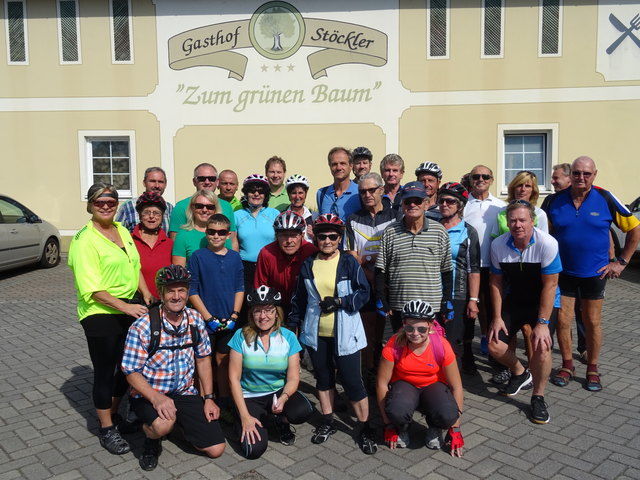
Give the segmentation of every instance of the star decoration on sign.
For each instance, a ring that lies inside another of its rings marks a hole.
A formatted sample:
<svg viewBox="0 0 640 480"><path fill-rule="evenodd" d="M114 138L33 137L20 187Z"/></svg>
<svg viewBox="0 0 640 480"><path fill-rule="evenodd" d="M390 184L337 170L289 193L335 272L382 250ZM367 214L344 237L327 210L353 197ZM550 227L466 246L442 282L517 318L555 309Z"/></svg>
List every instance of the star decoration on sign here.
<svg viewBox="0 0 640 480"><path fill-rule="evenodd" d="M280 71L282 67L279 65L277 64L273 67L276 72L280 72Z"/></svg>
<svg viewBox="0 0 640 480"><path fill-rule="evenodd" d="M268 66L267 66L263 64L261 67L261 71L263 72L267 72L268 70Z"/></svg>
<svg viewBox="0 0 640 480"><path fill-rule="evenodd" d="M289 64L287 67L289 72L293 72L294 68L294 65L293 64Z"/></svg>

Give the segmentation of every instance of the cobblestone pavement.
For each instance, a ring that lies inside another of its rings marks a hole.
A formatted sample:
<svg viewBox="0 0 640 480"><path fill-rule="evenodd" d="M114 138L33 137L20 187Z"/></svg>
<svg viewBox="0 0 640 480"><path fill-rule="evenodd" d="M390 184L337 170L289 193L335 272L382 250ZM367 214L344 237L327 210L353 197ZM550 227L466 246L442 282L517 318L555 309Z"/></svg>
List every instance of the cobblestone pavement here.
<svg viewBox="0 0 640 480"><path fill-rule="evenodd" d="M431 451L423 447L424 423L417 415L411 429L411 448L393 452L382 445L374 457L362 454L348 432L355 419L347 412L338 413L344 427L322 446L310 443L312 424L299 425L296 446L287 447L273 441L264 457L256 461L243 460L236 452L237 442L231 441L221 459L211 460L197 454L175 433L165 443L157 470L147 473L139 468L137 459L142 445L141 433L130 436L133 452L122 456L113 456L101 448L95 435L97 426L91 400L92 371L82 329L76 321L73 279L64 263L51 270L22 269L0 275L0 310L3 322L0 382L0 480L19 478L34 480L43 478L99 480L105 478L266 479L275 480L294 478L308 480L355 478L378 479L448 478L541 479L640 478L640 388L638 377L640 346L640 314L635 307L640 299L640 266L630 266L621 279L609 283L603 318L605 344L601 362L604 390L594 394L582 389L586 368L577 362L578 379L562 389L549 384L546 397L552 419L548 425L537 426L527 421L528 392L511 399L499 396L488 381L490 369L480 356L480 375L463 378L466 390L462 429L466 443L463 459L453 458L443 451ZM312 376L304 371L302 387L314 401ZM376 413L373 420L381 437L380 419ZM558 351L554 353L554 366L559 363ZM227 438L234 438L230 427Z"/></svg>

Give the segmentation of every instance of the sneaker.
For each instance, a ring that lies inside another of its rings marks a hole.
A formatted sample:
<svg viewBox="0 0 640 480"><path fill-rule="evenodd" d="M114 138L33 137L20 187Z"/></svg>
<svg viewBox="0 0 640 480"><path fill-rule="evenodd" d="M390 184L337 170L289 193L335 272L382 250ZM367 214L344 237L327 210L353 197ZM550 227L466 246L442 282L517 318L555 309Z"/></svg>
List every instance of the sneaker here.
<svg viewBox="0 0 640 480"><path fill-rule="evenodd" d="M532 383L532 376L529 370L525 368L525 372L520 375L512 375L507 385L501 389L501 394L505 396L514 396L522 390L528 384Z"/></svg>
<svg viewBox="0 0 640 480"><path fill-rule="evenodd" d="M511 373L509 369L507 368L496 373L491 377L490 382L494 383L495 384L502 385L508 383L511 377Z"/></svg>
<svg viewBox="0 0 640 480"><path fill-rule="evenodd" d="M550 416L547 410L548 406L544 400L544 396L536 396L531 397L531 414L530 419L533 423L540 424L547 424L550 420Z"/></svg>
<svg viewBox="0 0 640 480"><path fill-rule="evenodd" d="M315 429L313 435L311 439L312 443L319 444L323 443L327 441L330 435L334 434L337 430L335 427L335 422L331 421L333 422L327 423L323 423Z"/></svg>
<svg viewBox="0 0 640 480"><path fill-rule="evenodd" d="M409 432L407 431L399 431L398 434L398 439L396 442L396 448L408 448L408 447L410 443L410 439Z"/></svg>
<svg viewBox="0 0 640 480"><path fill-rule="evenodd" d="M482 355L488 355L488 341L487 337L483 335L481 338L480 345L480 350Z"/></svg>
<svg viewBox="0 0 640 480"><path fill-rule="evenodd" d="M122 455L127 453L130 451L130 447L128 443L121 435L117 428L113 427L109 427L104 433L99 433L99 440L102 447L103 447L112 454L117 455Z"/></svg>
<svg viewBox="0 0 640 480"><path fill-rule="evenodd" d="M296 439L295 428L288 423L283 422L281 417L279 415L275 417L276 419L276 424L278 428L280 437L280 442L284 445L289 446L294 444Z"/></svg>
<svg viewBox="0 0 640 480"><path fill-rule="evenodd" d="M442 441L441 438L442 434L442 430L438 428L432 427L428 427L425 437L425 444L428 449L437 450L441 449L442 445Z"/></svg>
<svg viewBox="0 0 640 480"><path fill-rule="evenodd" d="M376 453L378 448L377 444L374 438L374 434L372 430L368 426L363 428L359 435L357 443L360 448L362 452L368 455L372 455Z"/></svg>
<svg viewBox="0 0 640 480"><path fill-rule="evenodd" d="M155 469L158 465L158 461L161 450L161 443L160 439L152 439L146 438L145 440L143 452L141 454L139 458L139 464L142 469L146 471L150 471Z"/></svg>

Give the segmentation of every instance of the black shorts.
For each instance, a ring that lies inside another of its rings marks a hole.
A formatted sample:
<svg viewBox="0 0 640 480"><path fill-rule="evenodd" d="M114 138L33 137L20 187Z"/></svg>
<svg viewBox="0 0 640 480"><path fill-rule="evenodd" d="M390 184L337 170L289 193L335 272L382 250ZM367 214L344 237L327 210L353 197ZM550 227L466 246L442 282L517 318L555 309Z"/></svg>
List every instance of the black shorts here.
<svg viewBox="0 0 640 480"><path fill-rule="evenodd" d="M228 345L229 340L232 338L237 328L231 330L227 329L217 332L213 333L209 333L209 337L212 349L212 353L215 355L216 353L225 354L229 353L230 349Z"/></svg>
<svg viewBox="0 0 640 480"><path fill-rule="evenodd" d="M581 278L561 273L559 275L559 284L561 295L566 297L586 299L587 300L597 300L604 299L605 295L606 278L600 279L599 276Z"/></svg>
<svg viewBox="0 0 640 480"><path fill-rule="evenodd" d="M124 313L111 313L109 314L97 314L89 315L80 322L87 337L104 337L118 335L126 335L130 326L136 319Z"/></svg>
<svg viewBox="0 0 640 480"><path fill-rule="evenodd" d="M509 333L507 336L501 331L499 335L500 340L508 344L513 336L517 335L517 332L522 329L525 325L529 325L533 328L537 325L538 315L538 305L529 306L516 304L507 298L503 303L502 316L506 328Z"/></svg>
<svg viewBox="0 0 640 480"><path fill-rule="evenodd" d="M225 442L225 438L218 421L213 421L209 422L205 417L203 408L205 403L199 395L167 395L173 400L177 410L176 417L176 425L180 426L183 432L185 439L197 448L202 449ZM149 401L142 397L140 398L132 398L130 402L131 407L141 421L149 426L159 417L157 412Z"/></svg>

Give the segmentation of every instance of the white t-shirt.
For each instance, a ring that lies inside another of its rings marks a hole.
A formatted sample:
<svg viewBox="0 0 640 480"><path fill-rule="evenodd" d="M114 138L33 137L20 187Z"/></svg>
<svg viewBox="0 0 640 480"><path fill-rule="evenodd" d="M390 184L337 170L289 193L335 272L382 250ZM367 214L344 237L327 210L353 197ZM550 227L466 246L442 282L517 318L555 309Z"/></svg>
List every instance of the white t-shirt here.
<svg viewBox="0 0 640 480"><path fill-rule="evenodd" d="M475 228L478 234L481 250L481 267L490 267L490 261L491 235L492 228L496 221L497 216L501 208L505 207L506 203L490 194L485 200L476 199L472 194L469 194L469 198L466 206L464 210L464 220Z"/></svg>

